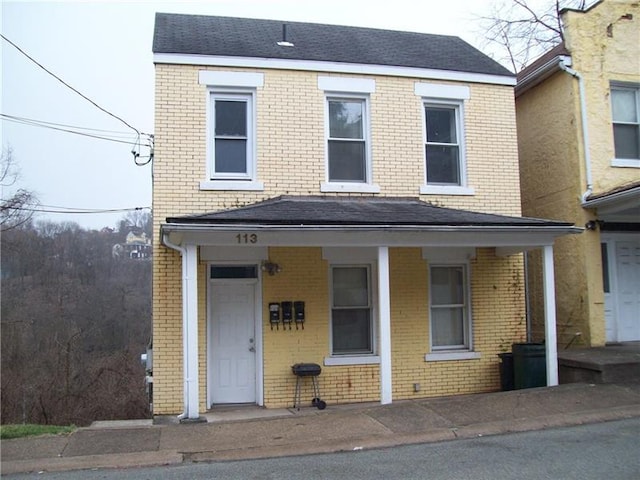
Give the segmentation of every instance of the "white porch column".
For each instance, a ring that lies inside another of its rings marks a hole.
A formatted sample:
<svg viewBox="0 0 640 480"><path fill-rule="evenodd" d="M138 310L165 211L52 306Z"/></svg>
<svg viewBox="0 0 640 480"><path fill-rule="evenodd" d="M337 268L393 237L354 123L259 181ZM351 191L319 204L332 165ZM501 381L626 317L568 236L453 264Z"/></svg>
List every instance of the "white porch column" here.
<svg viewBox="0 0 640 480"><path fill-rule="evenodd" d="M378 298L379 320L380 367L381 404L388 404L392 403L392 380L391 357L391 338L390 315L390 293L389 270L389 260L388 247L378 247Z"/></svg>
<svg viewBox="0 0 640 480"><path fill-rule="evenodd" d="M197 245L185 245L182 259L183 279L183 345L184 367L184 383L185 417L189 419L199 419L199 394L198 371L198 313L197 308L198 304L197 293Z"/></svg>
<svg viewBox="0 0 640 480"><path fill-rule="evenodd" d="M543 248L543 269L544 303L545 329L546 360L547 386L558 386L557 340L556 329L556 311L555 288L553 248L550 244Z"/></svg>

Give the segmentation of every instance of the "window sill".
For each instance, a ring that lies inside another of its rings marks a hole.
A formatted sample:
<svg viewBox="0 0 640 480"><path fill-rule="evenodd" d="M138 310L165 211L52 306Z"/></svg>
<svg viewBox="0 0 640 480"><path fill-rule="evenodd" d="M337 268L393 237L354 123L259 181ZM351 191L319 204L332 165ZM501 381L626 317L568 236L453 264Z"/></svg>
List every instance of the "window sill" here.
<svg viewBox="0 0 640 480"><path fill-rule="evenodd" d="M342 192L353 193L380 193L380 188L378 184L356 183L352 183L322 182L320 188L321 192L326 193L338 193Z"/></svg>
<svg viewBox="0 0 640 480"><path fill-rule="evenodd" d="M224 190L233 190L256 191L264 191L264 183L260 181L237 181L215 180L210 180L206 181L201 181L199 186L200 190L215 190L219 191Z"/></svg>
<svg viewBox="0 0 640 480"><path fill-rule="evenodd" d="M425 355L425 362L447 361L468 360L481 359L481 354L478 352L462 351L464 352L451 352L431 353Z"/></svg>
<svg viewBox="0 0 640 480"><path fill-rule="evenodd" d="M611 163L612 168L613 167L617 167L636 168L640 168L640 159L613 159Z"/></svg>
<svg viewBox="0 0 640 480"><path fill-rule="evenodd" d="M455 186L435 185L420 185L420 194L426 194L449 195L463 195L470 196L475 195L475 189L470 187Z"/></svg>
<svg viewBox="0 0 640 480"><path fill-rule="evenodd" d="M347 355L343 356L330 356L324 358L324 365L327 366L353 365L380 364L380 357L377 355L358 355L350 356Z"/></svg>

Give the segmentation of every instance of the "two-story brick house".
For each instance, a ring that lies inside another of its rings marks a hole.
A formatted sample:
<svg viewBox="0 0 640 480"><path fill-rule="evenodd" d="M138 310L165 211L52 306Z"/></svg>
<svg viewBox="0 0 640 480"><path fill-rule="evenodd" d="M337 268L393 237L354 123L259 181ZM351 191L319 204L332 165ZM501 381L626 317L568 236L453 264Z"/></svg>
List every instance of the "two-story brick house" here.
<svg viewBox="0 0 640 480"><path fill-rule="evenodd" d="M584 233L559 239L555 251L557 271L558 339L560 345L600 346L607 342L640 340L640 4L631 0L602 0L584 11L567 9L560 12L565 31L565 41L518 74L516 101L523 209L523 214L567 221L586 227ZM532 320L535 337L541 338L543 321L539 305L541 286L536 282L538 263L534 252L529 263L532 279L530 283Z"/></svg>
<svg viewBox="0 0 640 480"><path fill-rule="evenodd" d="M498 354L526 337L522 251L542 248L545 263L549 338L554 337L553 240L575 230L569 223L521 217L514 100L515 78L489 58L456 37L326 25L233 18L157 14L153 51L156 71L156 119L153 203L155 228L153 331L155 413L194 418L215 404L251 403L268 407L292 406L295 379L290 366L300 362L319 363L322 398L330 404L401 399L495 390L499 388ZM549 343L547 354L549 384L557 383L555 342Z"/></svg>

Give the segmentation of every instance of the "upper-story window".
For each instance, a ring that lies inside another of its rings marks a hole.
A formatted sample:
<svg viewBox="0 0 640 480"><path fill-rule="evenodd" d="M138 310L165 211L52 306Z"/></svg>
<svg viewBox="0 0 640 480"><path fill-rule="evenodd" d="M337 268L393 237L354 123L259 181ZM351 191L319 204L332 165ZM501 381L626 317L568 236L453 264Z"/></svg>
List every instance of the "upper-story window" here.
<svg viewBox="0 0 640 480"><path fill-rule="evenodd" d="M613 166L635 166L640 167L640 89L636 87L617 85L612 85L611 90L611 100L615 155Z"/></svg>
<svg viewBox="0 0 640 480"><path fill-rule="evenodd" d="M329 182L367 182L367 142L365 137L366 131L366 100L357 98L335 98L329 97L327 101L328 105L328 112L329 132L327 142L328 166L328 176Z"/></svg>
<svg viewBox="0 0 640 480"><path fill-rule="evenodd" d="M473 195L475 191L468 186L464 137L464 101L470 97L470 88L465 86L432 84L417 82L415 86L415 94L422 97L424 144L424 169L425 173L424 182L420 189L421 194L430 194Z"/></svg>
<svg viewBox="0 0 640 480"><path fill-rule="evenodd" d="M254 155L253 157L255 138L251 119L252 105L252 94L228 94L212 92L211 97L211 110L214 116L211 177L221 179L250 179L253 171Z"/></svg>
<svg viewBox="0 0 640 480"><path fill-rule="evenodd" d="M256 102L257 88L263 86L263 73L209 71L200 71L199 76L199 83L207 86L207 152L206 179L200 182L200 189L205 190L263 190L264 186L257 178L257 144L256 129L257 125Z"/></svg>
<svg viewBox="0 0 640 480"><path fill-rule="evenodd" d="M375 81L370 79L320 76L318 80L318 87L325 92L326 181L320 185L323 192L359 192L376 193L380 191L378 186L372 183L372 153L370 138L369 94L375 92Z"/></svg>
<svg viewBox="0 0 640 480"><path fill-rule="evenodd" d="M427 185L442 185L461 186L461 155L460 134L460 105L454 105L425 103L426 144L425 149Z"/></svg>

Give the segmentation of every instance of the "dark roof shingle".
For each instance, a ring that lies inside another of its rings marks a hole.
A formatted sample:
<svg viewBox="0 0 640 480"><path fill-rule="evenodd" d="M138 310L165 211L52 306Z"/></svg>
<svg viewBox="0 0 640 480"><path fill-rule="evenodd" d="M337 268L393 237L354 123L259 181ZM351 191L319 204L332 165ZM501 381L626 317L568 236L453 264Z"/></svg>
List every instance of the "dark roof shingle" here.
<svg viewBox="0 0 640 480"><path fill-rule="evenodd" d="M153 43L153 53L282 59L379 65L455 71L512 77L512 73L493 60L458 37L368 28L296 22L212 16L157 13ZM295 45L290 47L276 45L283 39L283 24L287 24L287 40Z"/></svg>
<svg viewBox="0 0 640 480"><path fill-rule="evenodd" d="M309 196L281 196L239 208L202 214L167 218L167 223L180 224L222 224L315 225L395 225L481 226L494 227L555 226L571 226L569 223L533 218L515 217L438 207L416 199L397 197L331 197Z"/></svg>

